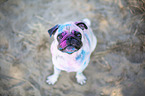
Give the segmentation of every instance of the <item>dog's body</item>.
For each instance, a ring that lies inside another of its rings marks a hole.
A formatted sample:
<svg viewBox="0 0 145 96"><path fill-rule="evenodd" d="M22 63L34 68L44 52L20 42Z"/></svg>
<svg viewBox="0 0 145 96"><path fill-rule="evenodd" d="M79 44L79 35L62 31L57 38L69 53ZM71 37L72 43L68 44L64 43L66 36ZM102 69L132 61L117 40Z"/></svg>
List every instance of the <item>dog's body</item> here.
<svg viewBox="0 0 145 96"><path fill-rule="evenodd" d="M54 65L54 74L50 76L47 78L47 82L50 84L54 84L56 82L60 72L62 70L69 72L77 72L76 76L77 80L77 82L81 84L81 85L85 83L86 78L82 73L89 63L91 53L93 52L96 46L97 42L97 40L90 27L90 21L87 19L85 19L81 22L68 22L62 25L56 26L52 28L48 31L50 35L54 34L54 40L51 45L52 60ZM55 30L55 34L53 33Z"/></svg>

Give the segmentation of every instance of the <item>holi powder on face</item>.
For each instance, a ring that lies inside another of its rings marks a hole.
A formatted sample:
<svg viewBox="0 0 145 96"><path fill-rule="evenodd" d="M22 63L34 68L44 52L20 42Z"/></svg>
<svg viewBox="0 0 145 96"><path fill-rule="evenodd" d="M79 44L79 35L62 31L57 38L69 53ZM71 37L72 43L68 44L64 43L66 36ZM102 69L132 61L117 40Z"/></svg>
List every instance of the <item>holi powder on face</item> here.
<svg viewBox="0 0 145 96"><path fill-rule="evenodd" d="M74 52L67 52L68 54L72 54Z"/></svg>
<svg viewBox="0 0 145 96"><path fill-rule="evenodd" d="M67 30L71 30L70 29L71 24L64 24L66 25L61 25L58 30L58 33L62 33L63 31L64 28L65 30L65 26Z"/></svg>
<svg viewBox="0 0 145 96"><path fill-rule="evenodd" d="M68 40L64 40L60 45L63 50L67 45L66 43L67 41Z"/></svg>

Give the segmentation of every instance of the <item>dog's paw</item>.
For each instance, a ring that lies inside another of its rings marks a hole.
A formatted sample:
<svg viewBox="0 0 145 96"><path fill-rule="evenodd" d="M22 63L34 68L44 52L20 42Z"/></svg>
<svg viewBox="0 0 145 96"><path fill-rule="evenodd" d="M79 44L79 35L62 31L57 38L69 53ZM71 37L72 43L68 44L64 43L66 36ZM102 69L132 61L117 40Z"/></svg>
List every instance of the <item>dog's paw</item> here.
<svg viewBox="0 0 145 96"><path fill-rule="evenodd" d="M82 85L86 83L87 78L83 75L83 73L79 74L77 74L76 77L78 83Z"/></svg>
<svg viewBox="0 0 145 96"><path fill-rule="evenodd" d="M58 76L54 75L50 75L52 76L48 76L46 81L49 85L53 85L57 82Z"/></svg>

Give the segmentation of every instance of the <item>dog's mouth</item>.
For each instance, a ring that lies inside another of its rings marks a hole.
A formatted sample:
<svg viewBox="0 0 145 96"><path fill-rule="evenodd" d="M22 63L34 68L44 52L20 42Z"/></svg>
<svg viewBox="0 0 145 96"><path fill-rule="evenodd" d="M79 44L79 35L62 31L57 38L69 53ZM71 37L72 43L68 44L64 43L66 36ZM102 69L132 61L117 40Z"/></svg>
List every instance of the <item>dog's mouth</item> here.
<svg viewBox="0 0 145 96"><path fill-rule="evenodd" d="M68 36L67 38L60 42L59 41L58 50L60 50L62 52L66 53L71 54L77 51L81 48L83 44L82 45L81 39L75 38L71 36Z"/></svg>
<svg viewBox="0 0 145 96"><path fill-rule="evenodd" d="M66 53L71 54L77 51L78 49L77 50L74 46L70 45L66 47L62 50L59 50Z"/></svg>

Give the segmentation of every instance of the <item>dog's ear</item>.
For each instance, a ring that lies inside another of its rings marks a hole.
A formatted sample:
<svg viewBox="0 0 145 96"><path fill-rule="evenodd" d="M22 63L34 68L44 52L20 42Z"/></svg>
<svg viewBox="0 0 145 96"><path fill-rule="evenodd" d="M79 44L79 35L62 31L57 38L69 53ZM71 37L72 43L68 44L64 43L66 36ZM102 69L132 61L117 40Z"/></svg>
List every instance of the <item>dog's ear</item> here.
<svg viewBox="0 0 145 96"><path fill-rule="evenodd" d="M56 30L58 29L60 25L58 24L56 25L50 29L49 28L48 32L50 36L50 37L55 34Z"/></svg>
<svg viewBox="0 0 145 96"><path fill-rule="evenodd" d="M87 25L83 22L75 22L75 24L83 30L86 29L88 29Z"/></svg>

